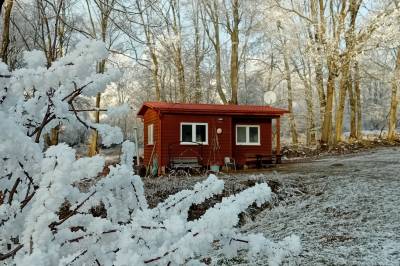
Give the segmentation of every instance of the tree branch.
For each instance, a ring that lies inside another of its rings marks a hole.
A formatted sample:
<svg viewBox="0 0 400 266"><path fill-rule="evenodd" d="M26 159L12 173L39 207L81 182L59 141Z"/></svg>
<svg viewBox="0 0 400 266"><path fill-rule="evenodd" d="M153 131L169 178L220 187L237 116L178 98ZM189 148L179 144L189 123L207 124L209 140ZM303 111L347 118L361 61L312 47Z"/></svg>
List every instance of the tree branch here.
<svg viewBox="0 0 400 266"><path fill-rule="evenodd" d="M10 206L13 200L13 197L21 180L19 177L18 177L15 182L11 190L9 196L8 203Z"/></svg>
<svg viewBox="0 0 400 266"><path fill-rule="evenodd" d="M23 246L23 244L21 244L17 246L12 250L7 253L3 254L0 253L0 261L5 260L9 258L14 256Z"/></svg>
<svg viewBox="0 0 400 266"><path fill-rule="evenodd" d="M88 196L88 197L75 207L76 208L67 215L67 216L62 219L58 221L52 222L49 226L49 227L53 232L56 228L56 226L58 226L62 224L67 220L72 217L72 216L76 214L80 207L82 207L84 203L86 203L89 199L91 197L97 192L95 191Z"/></svg>

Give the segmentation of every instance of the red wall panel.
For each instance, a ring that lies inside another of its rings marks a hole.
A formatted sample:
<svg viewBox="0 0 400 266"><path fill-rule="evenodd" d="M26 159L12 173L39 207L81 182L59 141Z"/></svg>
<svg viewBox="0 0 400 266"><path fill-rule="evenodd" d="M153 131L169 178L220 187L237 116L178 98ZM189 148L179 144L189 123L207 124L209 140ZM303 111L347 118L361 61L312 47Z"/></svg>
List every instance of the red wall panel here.
<svg viewBox="0 0 400 266"><path fill-rule="evenodd" d="M202 163L206 165L212 163L222 164L224 156L232 156L231 137L231 116L216 116L192 115L164 114L161 119L162 123L162 148L161 146L162 154L162 162L168 166L170 158L181 156L197 156L202 158ZM180 122L197 123L208 123L208 145L180 145ZM212 151L214 137L217 136L217 141L214 141L214 143L218 143L219 149L215 153ZM218 135L216 132L217 128L222 128L222 133Z"/></svg>
<svg viewBox="0 0 400 266"><path fill-rule="evenodd" d="M272 154L272 135L271 118L233 118L232 137L232 145L234 152L233 156L238 164L245 164L246 157L250 156L254 156L257 154L268 155ZM243 125L260 125L260 145L236 145L236 124Z"/></svg>
<svg viewBox="0 0 400 266"><path fill-rule="evenodd" d="M232 157L240 164L244 164L246 156L253 156L256 154L272 154L272 139L271 118L234 117L225 115L201 115L179 114L161 114L159 118L159 113L149 108L144 115L144 162L147 166L153 149L153 145L147 145L147 128L149 124L154 124L154 141L155 147L154 152L157 157L159 162L159 166L168 166L171 158L180 156L197 157L202 158L202 164L206 165L213 164L223 165L224 157ZM208 145L180 145L180 125L182 122L195 123L208 123ZM252 146L236 145L236 124L253 125L260 125L260 146ZM213 142L214 140L216 135L219 148L214 154L213 149ZM222 134L216 134L217 127L222 129Z"/></svg>
<svg viewBox="0 0 400 266"><path fill-rule="evenodd" d="M151 109L148 109L145 114L144 117L144 135L143 133L144 139L144 164L147 166L154 148L154 157L156 154L156 156L160 154L160 145L159 140L161 135L160 134L159 117L157 112ZM153 145L148 145L148 126L151 124L155 125L154 126L154 136Z"/></svg>

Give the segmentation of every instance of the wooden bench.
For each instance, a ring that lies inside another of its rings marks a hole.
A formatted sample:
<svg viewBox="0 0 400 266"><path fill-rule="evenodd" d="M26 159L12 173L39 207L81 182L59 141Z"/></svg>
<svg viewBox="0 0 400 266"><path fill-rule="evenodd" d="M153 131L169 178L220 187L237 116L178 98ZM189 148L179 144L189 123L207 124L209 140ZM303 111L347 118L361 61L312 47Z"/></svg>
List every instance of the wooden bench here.
<svg viewBox="0 0 400 266"><path fill-rule="evenodd" d="M246 159L246 164L256 164L254 165L258 168L266 167L272 164L277 164L281 163L281 155L269 154L247 154L245 155Z"/></svg>
<svg viewBox="0 0 400 266"><path fill-rule="evenodd" d="M194 169L198 170L202 167L199 161L199 158L197 157L175 157L170 160L171 169Z"/></svg>

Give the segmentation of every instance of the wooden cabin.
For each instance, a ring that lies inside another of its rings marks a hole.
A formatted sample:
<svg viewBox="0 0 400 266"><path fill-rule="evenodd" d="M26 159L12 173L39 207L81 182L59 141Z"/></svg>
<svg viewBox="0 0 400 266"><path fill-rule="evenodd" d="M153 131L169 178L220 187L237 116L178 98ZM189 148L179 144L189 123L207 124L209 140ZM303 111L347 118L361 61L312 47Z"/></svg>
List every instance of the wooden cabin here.
<svg viewBox="0 0 400 266"><path fill-rule="evenodd" d="M275 163L280 163L280 117L289 111L283 109L266 106L242 105L200 104L189 104L158 102L145 102L137 114L144 122L144 164L149 165L156 159L158 165L159 173L165 172L179 158L180 162L184 162L186 158L194 158L203 166L217 165L223 166L228 159L234 160L239 167L253 163L261 163L265 160ZM272 122L275 118L274 129Z"/></svg>

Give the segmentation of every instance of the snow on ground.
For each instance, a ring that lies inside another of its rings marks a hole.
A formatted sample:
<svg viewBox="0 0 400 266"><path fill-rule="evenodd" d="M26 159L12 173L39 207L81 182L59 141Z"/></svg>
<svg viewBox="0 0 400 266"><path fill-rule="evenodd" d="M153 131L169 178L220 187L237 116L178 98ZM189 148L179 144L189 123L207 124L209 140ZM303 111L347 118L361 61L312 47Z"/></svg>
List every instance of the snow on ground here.
<svg viewBox="0 0 400 266"><path fill-rule="evenodd" d="M291 233L299 235L302 241L303 251L295 264L306 265L400 265L400 148L395 148L374 150L376 151L339 157L334 157L309 163L285 166L277 170L278 174L274 178L283 183L297 183L306 189L306 193L283 202L277 207L264 211L257 216L255 220L244 225L242 230L246 232L261 232L274 239L281 239ZM261 257L256 263L263 266L267 260Z"/></svg>
<svg viewBox="0 0 400 266"><path fill-rule="evenodd" d="M280 187L274 201L274 207L265 210L253 217L247 217L247 222L242 228L243 232L254 233L262 233L274 240L280 240L291 234L297 234L302 239L303 251L298 258L285 262L290 265L400 265L400 148L384 148L361 153L329 157L306 163L296 163L284 164L272 169L254 173L219 174L219 178L224 179L227 190L236 190L242 186L245 181L251 179L261 181L278 181ZM146 188L150 194L156 193L160 198L172 191L178 191L188 187L205 177L175 178L162 177L158 179L145 179ZM217 253L212 255L214 263L221 265L266 265L268 260L265 256L249 261L246 256L229 259L223 258Z"/></svg>

